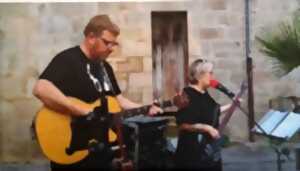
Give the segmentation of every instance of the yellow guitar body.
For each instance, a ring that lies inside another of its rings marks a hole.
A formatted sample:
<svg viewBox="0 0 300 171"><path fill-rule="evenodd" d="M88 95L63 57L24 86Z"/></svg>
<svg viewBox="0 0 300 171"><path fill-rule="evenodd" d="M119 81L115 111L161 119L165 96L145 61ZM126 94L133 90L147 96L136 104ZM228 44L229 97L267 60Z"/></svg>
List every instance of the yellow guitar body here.
<svg viewBox="0 0 300 171"><path fill-rule="evenodd" d="M43 152L48 159L54 162L61 164L72 164L82 160L89 154L88 150L77 151L71 155L66 154L65 150L69 147L71 140L72 135L72 131L70 125L72 118L70 115L56 112L44 106L38 111L35 122L35 129L38 141ZM86 103L78 99L70 97L71 102L74 104L91 110L95 107L101 105L99 100L92 103ZM121 111L121 107L119 105L118 101L113 97L108 97L108 107L110 113L117 113ZM117 139L117 135L109 128L109 142L113 142Z"/></svg>

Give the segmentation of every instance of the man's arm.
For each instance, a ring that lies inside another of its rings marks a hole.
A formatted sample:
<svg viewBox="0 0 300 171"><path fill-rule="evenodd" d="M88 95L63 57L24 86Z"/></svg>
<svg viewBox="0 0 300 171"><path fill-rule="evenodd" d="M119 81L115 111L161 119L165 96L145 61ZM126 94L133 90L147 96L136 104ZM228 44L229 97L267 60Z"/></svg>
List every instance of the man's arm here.
<svg viewBox="0 0 300 171"><path fill-rule="evenodd" d="M86 109L83 109L75 105L73 105L69 99L51 82L45 79L39 79L36 83L33 89L33 94L44 103L45 106L58 112L66 114L70 114L74 116L81 116L85 115L89 112L91 112Z"/></svg>
<svg viewBox="0 0 300 171"><path fill-rule="evenodd" d="M128 99L121 94L117 95L116 97L122 108L127 109L137 108L142 106L143 105L134 102ZM153 104L149 110L148 114L150 115L154 115L160 113L164 112L163 111L162 109L154 105Z"/></svg>
<svg viewBox="0 0 300 171"><path fill-rule="evenodd" d="M141 107L143 105L134 102L125 97L121 94L120 94L116 96L117 99L120 104L121 107L125 109L129 109Z"/></svg>

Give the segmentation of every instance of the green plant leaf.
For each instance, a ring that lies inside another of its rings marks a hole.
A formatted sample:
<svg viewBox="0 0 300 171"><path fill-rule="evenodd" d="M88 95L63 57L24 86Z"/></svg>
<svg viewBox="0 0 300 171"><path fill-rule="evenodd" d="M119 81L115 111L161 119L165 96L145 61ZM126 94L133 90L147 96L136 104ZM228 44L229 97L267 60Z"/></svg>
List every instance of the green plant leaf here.
<svg viewBox="0 0 300 171"><path fill-rule="evenodd" d="M283 76L287 74L295 68L300 65L300 12L294 14L295 15L292 22L283 22L278 25L278 29L273 30L260 37L257 35L256 39L261 46L260 51L268 56L272 59L273 63L272 67L275 75L279 76Z"/></svg>

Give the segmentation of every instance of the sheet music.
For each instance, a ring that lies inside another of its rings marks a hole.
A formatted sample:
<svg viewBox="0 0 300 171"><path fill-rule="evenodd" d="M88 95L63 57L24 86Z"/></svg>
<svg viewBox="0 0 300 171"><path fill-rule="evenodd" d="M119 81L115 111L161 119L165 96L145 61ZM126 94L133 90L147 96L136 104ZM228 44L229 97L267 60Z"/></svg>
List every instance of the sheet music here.
<svg viewBox="0 0 300 171"><path fill-rule="evenodd" d="M286 116L288 112L283 112L272 110L268 111L258 123L261 127L267 134L271 134L272 132L278 125ZM256 127L255 126L254 131L255 131L259 133L262 133L262 131Z"/></svg>
<svg viewBox="0 0 300 171"><path fill-rule="evenodd" d="M298 131L300 127L300 115L292 112L290 112L283 122L272 132L272 135L276 137L285 138L290 138Z"/></svg>
<svg viewBox="0 0 300 171"><path fill-rule="evenodd" d="M292 112L282 112L273 110L269 110L258 123L266 133L267 134L274 137L288 139L292 137L300 128L300 114L299 114ZM262 133L262 131L255 126L256 127L252 130L258 133Z"/></svg>

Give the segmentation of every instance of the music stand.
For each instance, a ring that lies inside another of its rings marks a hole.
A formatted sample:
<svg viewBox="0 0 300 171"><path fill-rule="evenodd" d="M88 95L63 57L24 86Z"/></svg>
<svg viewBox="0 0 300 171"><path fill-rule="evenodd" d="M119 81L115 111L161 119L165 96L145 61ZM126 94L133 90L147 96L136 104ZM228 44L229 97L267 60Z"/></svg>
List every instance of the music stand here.
<svg viewBox="0 0 300 171"><path fill-rule="evenodd" d="M282 162L281 157L282 154L287 156L288 159L289 150L285 148L282 148L282 149L278 146L286 142L292 138L294 134L296 134L300 127L300 115L296 113L288 111L283 112L275 110L269 110L252 130L252 132L265 136L271 140L271 146L275 151L277 155L277 165L278 171L282 171L281 162Z"/></svg>

